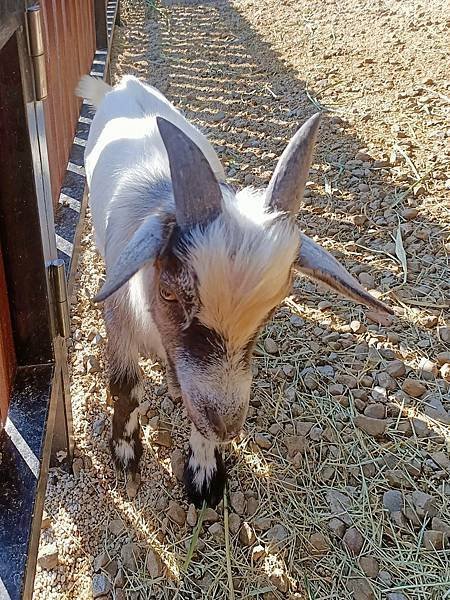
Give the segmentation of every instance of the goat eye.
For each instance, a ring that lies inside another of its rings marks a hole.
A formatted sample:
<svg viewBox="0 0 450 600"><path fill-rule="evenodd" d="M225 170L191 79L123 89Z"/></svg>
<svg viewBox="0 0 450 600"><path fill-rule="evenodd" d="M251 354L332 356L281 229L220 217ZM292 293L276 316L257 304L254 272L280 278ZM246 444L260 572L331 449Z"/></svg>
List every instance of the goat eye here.
<svg viewBox="0 0 450 600"><path fill-rule="evenodd" d="M164 287L160 286L160 295L162 299L169 302L176 301L177 299L176 295L168 289Z"/></svg>

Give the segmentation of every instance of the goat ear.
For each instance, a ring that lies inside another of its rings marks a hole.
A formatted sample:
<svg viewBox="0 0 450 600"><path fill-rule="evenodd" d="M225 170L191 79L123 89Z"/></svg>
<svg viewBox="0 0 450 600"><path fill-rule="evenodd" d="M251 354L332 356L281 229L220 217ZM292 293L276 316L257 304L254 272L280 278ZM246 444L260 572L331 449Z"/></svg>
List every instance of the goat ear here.
<svg viewBox="0 0 450 600"><path fill-rule="evenodd" d="M311 164L316 137L322 113L316 113L305 122L291 139L280 158L273 174L266 192L267 204L274 210L296 213L299 209Z"/></svg>
<svg viewBox="0 0 450 600"><path fill-rule="evenodd" d="M189 229L198 225L207 224L217 217L221 211L222 193L218 182L209 163L200 149L183 131L169 121L161 117L157 117L157 125L168 155L175 202L175 211L176 221L181 230Z"/></svg>
<svg viewBox="0 0 450 600"><path fill-rule="evenodd" d="M110 270L107 270L107 277L105 283L100 291L94 299L95 302L101 302L105 300L121 287L148 262L157 258L161 253L165 247L169 236L169 226L162 221L160 216L156 215L147 218L134 234L125 247L115 263Z"/></svg>
<svg viewBox="0 0 450 600"><path fill-rule="evenodd" d="M294 266L303 274L316 281L323 284L332 290L352 300L365 305L378 312L390 314L394 314L393 310L382 302L378 300L366 291L359 283L332 255L305 235L301 234L299 253L298 260Z"/></svg>

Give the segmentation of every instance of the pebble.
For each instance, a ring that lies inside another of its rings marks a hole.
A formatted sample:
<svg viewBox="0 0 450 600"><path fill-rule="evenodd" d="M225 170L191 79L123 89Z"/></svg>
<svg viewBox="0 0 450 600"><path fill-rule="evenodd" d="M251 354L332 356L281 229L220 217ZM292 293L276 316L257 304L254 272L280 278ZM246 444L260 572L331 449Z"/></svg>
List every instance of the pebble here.
<svg viewBox="0 0 450 600"><path fill-rule="evenodd" d="M103 552L97 556L94 560L94 562L93 566L94 572L98 572L102 568L109 562L109 558L107 552Z"/></svg>
<svg viewBox="0 0 450 600"><path fill-rule="evenodd" d="M383 495L383 506L388 509L389 513L399 512L403 509L403 496L400 491L388 490Z"/></svg>
<svg viewBox="0 0 450 600"><path fill-rule="evenodd" d="M450 425L450 416L445 409L438 395L428 395L424 400L423 412L432 419L445 423L446 425Z"/></svg>
<svg viewBox="0 0 450 600"><path fill-rule="evenodd" d="M232 512L229 516L229 528L232 534L237 534L240 528L241 524L241 519L238 514Z"/></svg>
<svg viewBox="0 0 450 600"><path fill-rule="evenodd" d="M273 546L278 547L282 545L284 541L288 539L289 534L285 527L281 524L277 524L267 531L266 536L267 541Z"/></svg>
<svg viewBox="0 0 450 600"><path fill-rule="evenodd" d="M402 470L398 469L388 470L384 473L387 480L390 485L395 488L405 488L409 489L413 487L411 483L408 478Z"/></svg>
<svg viewBox="0 0 450 600"><path fill-rule="evenodd" d="M272 525L272 519L268 517L260 517L254 520L254 528L260 531L268 531Z"/></svg>
<svg viewBox="0 0 450 600"><path fill-rule="evenodd" d="M186 518L186 512L178 502L171 500L169 503L169 507L167 511L167 514L171 520L181 526L185 524Z"/></svg>
<svg viewBox="0 0 450 600"><path fill-rule="evenodd" d="M345 494L336 490L328 490L326 494L326 499L330 509L331 515L337 517L347 525L352 525L352 519L348 511L351 506L351 499Z"/></svg>
<svg viewBox="0 0 450 600"><path fill-rule="evenodd" d="M441 377L446 381L450 382L450 364L446 363L441 367L440 372Z"/></svg>
<svg viewBox="0 0 450 600"><path fill-rule="evenodd" d="M221 523L216 522L209 526L208 531L215 541L219 543L219 544L223 544L225 537L224 529Z"/></svg>
<svg viewBox="0 0 450 600"><path fill-rule="evenodd" d="M305 437L296 435L294 436L289 436L284 439L284 444L286 447L289 457L292 458L299 453L305 453L308 443Z"/></svg>
<svg viewBox="0 0 450 600"><path fill-rule="evenodd" d="M162 411L168 414L172 413L174 409L174 404L172 400L172 399L167 396L162 400L161 405L161 407Z"/></svg>
<svg viewBox="0 0 450 600"><path fill-rule="evenodd" d="M95 356L89 355L84 362L85 364L85 369L87 374L91 374L100 372L100 364L98 360Z"/></svg>
<svg viewBox="0 0 450 600"><path fill-rule="evenodd" d="M363 272L359 273L358 278L361 284L367 288L372 290L375 286L375 281L374 277L370 274L366 272Z"/></svg>
<svg viewBox="0 0 450 600"><path fill-rule="evenodd" d="M250 496L247 500L247 515L249 516L253 516L257 511L259 507L259 501L256 497Z"/></svg>
<svg viewBox="0 0 450 600"><path fill-rule="evenodd" d="M435 498L430 495L420 491L414 491L411 496L412 503L419 517L422 518L426 516L431 517L436 516L438 511L435 502Z"/></svg>
<svg viewBox="0 0 450 600"><path fill-rule="evenodd" d="M430 457L440 468L445 469L450 471L450 459L447 453L442 451L438 451L431 454Z"/></svg>
<svg viewBox="0 0 450 600"><path fill-rule="evenodd" d="M360 557L359 564L362 570L367 577L374 579L378 576L379 570L379 564L377 560L371 555Z"/></svg>
<svg viewBox="0 0 450 600"><path fill-rule="evenodd" d="M450 327L439 327L438 330L438 334L441 340L445 343L450 344Z"/></svg>
<svg viewBox="0 0 450 600"><path fill-rule="evenodd" d="M428 530L424 532L423 539L423 543L426 549L431 550L443 550L445 546L446 536L442 531Z"/></svg>
<svg viewBox="0 0 450 600"><path fill-rule="evenodd" d="M371 436L376 437L382 436L385 432L388 422L386 419L373 418L362 415L358 415L354 418L354 422L357 427L366 433Z"/></svg>
<svg viewBox="0 0 450 600"><path fill-rule="evenodd" d="M267 353L272 354L277 354L279 350L279 348L277 342L273 339L269 337L264 340L264 347Z"/></svg>
<svg viewBox="0 0 450 600"><path fill-rule="evenodd" d="M131 500L135 498L139 489L140 483L140 475L141 474L137 473L134 476L130 475L127 479L126 485L126 489L128 497Z"/></svg>
<svg viewBox="0 0 450 600"><path fill-rule="evenodd" d="M404 210L403 210L401 214L404 219L408 221L415 219L419 213L418 209L414 208L408 208Z"/></svg>
<svg viewBox="0 0 450 600"><path fill-rule="evenodd" d="M364 415L371 418L378 419L384 419L386 416L386 405L379 403L375 403L373 404L369 404L364 410Z"/></svg>
<svg viewBox="0 0 450 600"><path fill-rule="evenodd" d="M276 568L269 577L269 580L280 592L285 593L289 590L289 581L287 576L280 568Z"/></svg>
<svg viewBox="0 0 450 600"><path fill-rule="evenodd" d="M256 536L252 528L248 523L244 521L241 526L239 534L239 539L242 544L246 546L252 545L256 540Z"/></svg>
<svg viewBox="0 0 450 600"><path fill-rule="evenodd" d="M396 592L392 592L394 593L388 593L386 599L387 600L407 600L407 597L402 593Z"/></svg>
<svg viewBox="0 0 450 600"><path fill-rule="evenodd" d="M185 466L185 458L183 453L178 447L171 453L171 465L172 471L178 481L183 481L184 470Z"/></svg>
<svg viewBox="0 0 450 600"><path fill-rule="evenodd" d="M111 588L111 584L108 579L104 574L95 574L92 579L92 589L93 597L98 598L106 595L110 592Z"/></svg>
<svg viewBox="0 0 450 600"><path fill-rule="evenodd" d="M346 530L346 526L344 522L337 518L332 518L328 523L328 527L332 533L338 537L338 538L342 539L344 535Z"/></svg>
<svg viewBox="0 0 450 600"><path fill-rule="evenodd" d="M426 388L420 381L411 378L407 378L403 383L402 387L403 391L414 398L418 398L422 396L426 392Z"/></svg>
<svg viewBox="0 0 450 600"><path fill-rule="evenodd" d="M58 563L58 547L54 544L47 544L40 548L37 561L41 568L48 570L52 569L56 567Z"/></svg>
<svg viewBox="0 0 450 600"><path fill-rule="evenodd" d="M191 527L195 527L195 526L197 522L197 512L194 504L190 504L188 509L186 518L187 522Z"/></svg>
<svg viewBox="0 0 450 600"><path fill-rule="evenodd" d="M121 562L124 567L133 571L136 571L137 567L137 561L141 555L143 550L139 547L136 543L132 542L123 545L121 549Z"/></svg>
<svg viewBox="0 0 450 600"><path fill-rule="evenodd" d="M163 565L160 556L156 552L149 548L147 552L146 562L145 563L146 569L150 577L154 579L162 576L163 570Z"/></svg>
<svg viewBox="0 0 450 600"><path fill-rule="evenodd" d="M432 529L438 531L445 533L447 537L450 537L450 524L447 524L443 521L437 517L433 517L432 522Z"/></svg>
<svg viewBox="0 0 450 600"><path fill-rule="evenodd" d="M210 523L219 521L219 516L217 512L213 508L209 507L208 506L205 510L203 518L204 522Z"/></svg>
<svg viewBox="0 0 450 600"><path fill-rule="evenodd" d="M396 390L398 386L396 381L389 373L385 372L380 372L377 377L378 385L390 391L394 391Z"/></svg>
<svg viewBox="0 0 450 600"><path fill-rule="evenodd" d="M438 368L437 364L430 360L424 357L422 357L419 362L419 370L420 374L424 379L429 380L433 380L438 374Z"/></svg>
<svg viewBox="0 0 450 600"><path fill-rule="evenodd" d="M255 443L261 448L265 449L269 449L271 448L273 443L270 437L266 435L261 433L257 433L256 435L255 433Z"/></svg>
<svg viewBox="0 0 450 600"><path fill-rule="evenodd" d="M355 527L351 527L344 533L343 541L346 546L350 552L353 556L357 556L361 551L364 544L364 539L360 532Z"/></svg>
<svg viewBox="0 0 450 600"><path fill-rule="evenodd" d="M251 556L253 561L258 561L266 554L265 549L262 545L257 545L252 548Z"/></svg>
<svg viewBox="0 0 450 600"><path fill-rule="evenodd" d="M333 384L329 386L329 390L330 394L334 396L341 395L344 393L345 389L343 385L341 384Z"/></svg>
<svg viewBox="0 0 450 600"><path fill-rule="evenodd" d="M311 545L315 554L324 554L328 552L330 548L330 544L322 533L318 532L311 535L309 539L309 542Z"/></svg>
<svg viewBox="0 0 450 600"><path fill-rule="evenodd" d="M53 523L53 522L52 518L48 515L46 511L44 511L41 523L41 529L44 530L45 530L51 527Z"/></svg>
<svg viewBox="0 0 450 600"><path fill-rule="evenodd" d="M157 431L153 441L156 445L162 446L167 448L171 448L172 446L172 438L171 434L168 430L162 429Z"/></svg>
<svg viewBox="0 0 450 600"><path fill-rule="evenodd" d="M436 361L440 367L446 364L450 364L450 352L446 351L438 354L437 353L436 359Z"/></svg>
<svg viewBox="0 0 450 600"><path fill-rule="evenodd" d="M367 579L363 578L352 578L347 582L346 586L349 592L353 593L353 600L374 600L375 596L373 591Z"/></svg>
<svg viewBox="0 0 450 600"><path fill-rule="evenodd" d="M242 515L245 513L246 505L245 496L241 491L237 491L230 494L230 503L233 509L237 514Z"/></svg>
<svg viewBox="0 0 450 600"><path fill-rule="evenodd" d="M406 373L406 367L403 361L399 360L395 360L393 361L388 363L386 367L386 372L390 375L395 378L403 377Z"/></svg>

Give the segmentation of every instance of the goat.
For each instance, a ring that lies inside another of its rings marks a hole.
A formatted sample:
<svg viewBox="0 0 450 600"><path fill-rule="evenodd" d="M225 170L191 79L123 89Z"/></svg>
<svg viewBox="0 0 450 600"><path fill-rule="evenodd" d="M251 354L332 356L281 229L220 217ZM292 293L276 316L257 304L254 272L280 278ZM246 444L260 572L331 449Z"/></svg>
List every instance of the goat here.
<svg viewBox="0 0 450 600"><path fill-rule="evenodd" d="M192 424L189 455L185 467L184 481L188 497L199 507L203 502L215 506L222 498L226 475L220 447L240 434L248 410L251 382L251 356L257 335L281 301L289 294L294 269L355 301L389 314L393 311L369 294L329 253L299 231L296 219L308 174L320 118L319 112L308 119L293 137L282 154L266 191L247 188L236 193L227 183L223 167L207 139L159 91L131 76L125 76L115 88L86 75L80 82L77 93L97 109L86 146L85 161L96 244L106 263L106 280L95 301L104 302L110 372L110 392L114 399L111 448L116 465L135 477L142 452L138 414L143 394L142 377L138 363L140 354L154 354L165 363L169 393L176 399L181 397Z"/></svg>

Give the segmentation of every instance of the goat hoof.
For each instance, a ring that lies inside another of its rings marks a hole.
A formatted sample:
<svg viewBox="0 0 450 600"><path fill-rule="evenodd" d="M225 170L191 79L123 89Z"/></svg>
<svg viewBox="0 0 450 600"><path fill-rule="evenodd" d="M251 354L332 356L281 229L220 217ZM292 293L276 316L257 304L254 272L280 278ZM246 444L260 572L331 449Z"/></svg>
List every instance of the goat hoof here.
<svg viewBox="0 0 450 600"><path fill-rule="evenodd" d="M110 439L110 447L113 460L117 470L121 471L124 470L132 475L137 474L139 462L143 452L143 448L139 430L136 430L131 437L112 439Z"/></svg>
<svg viewBox="0 0 450 600"><path fill-rule="evenodd" d="M220 452L216 449L215 452L215 463L214 468L202 469L202 467L193 467L190 460L192 453L190 449L185 469L183 479L187 495L189 499L197 508L201 508L204 502L207 506L214 507L222 500L227 478L226 473L225 466Z"/></svg>

